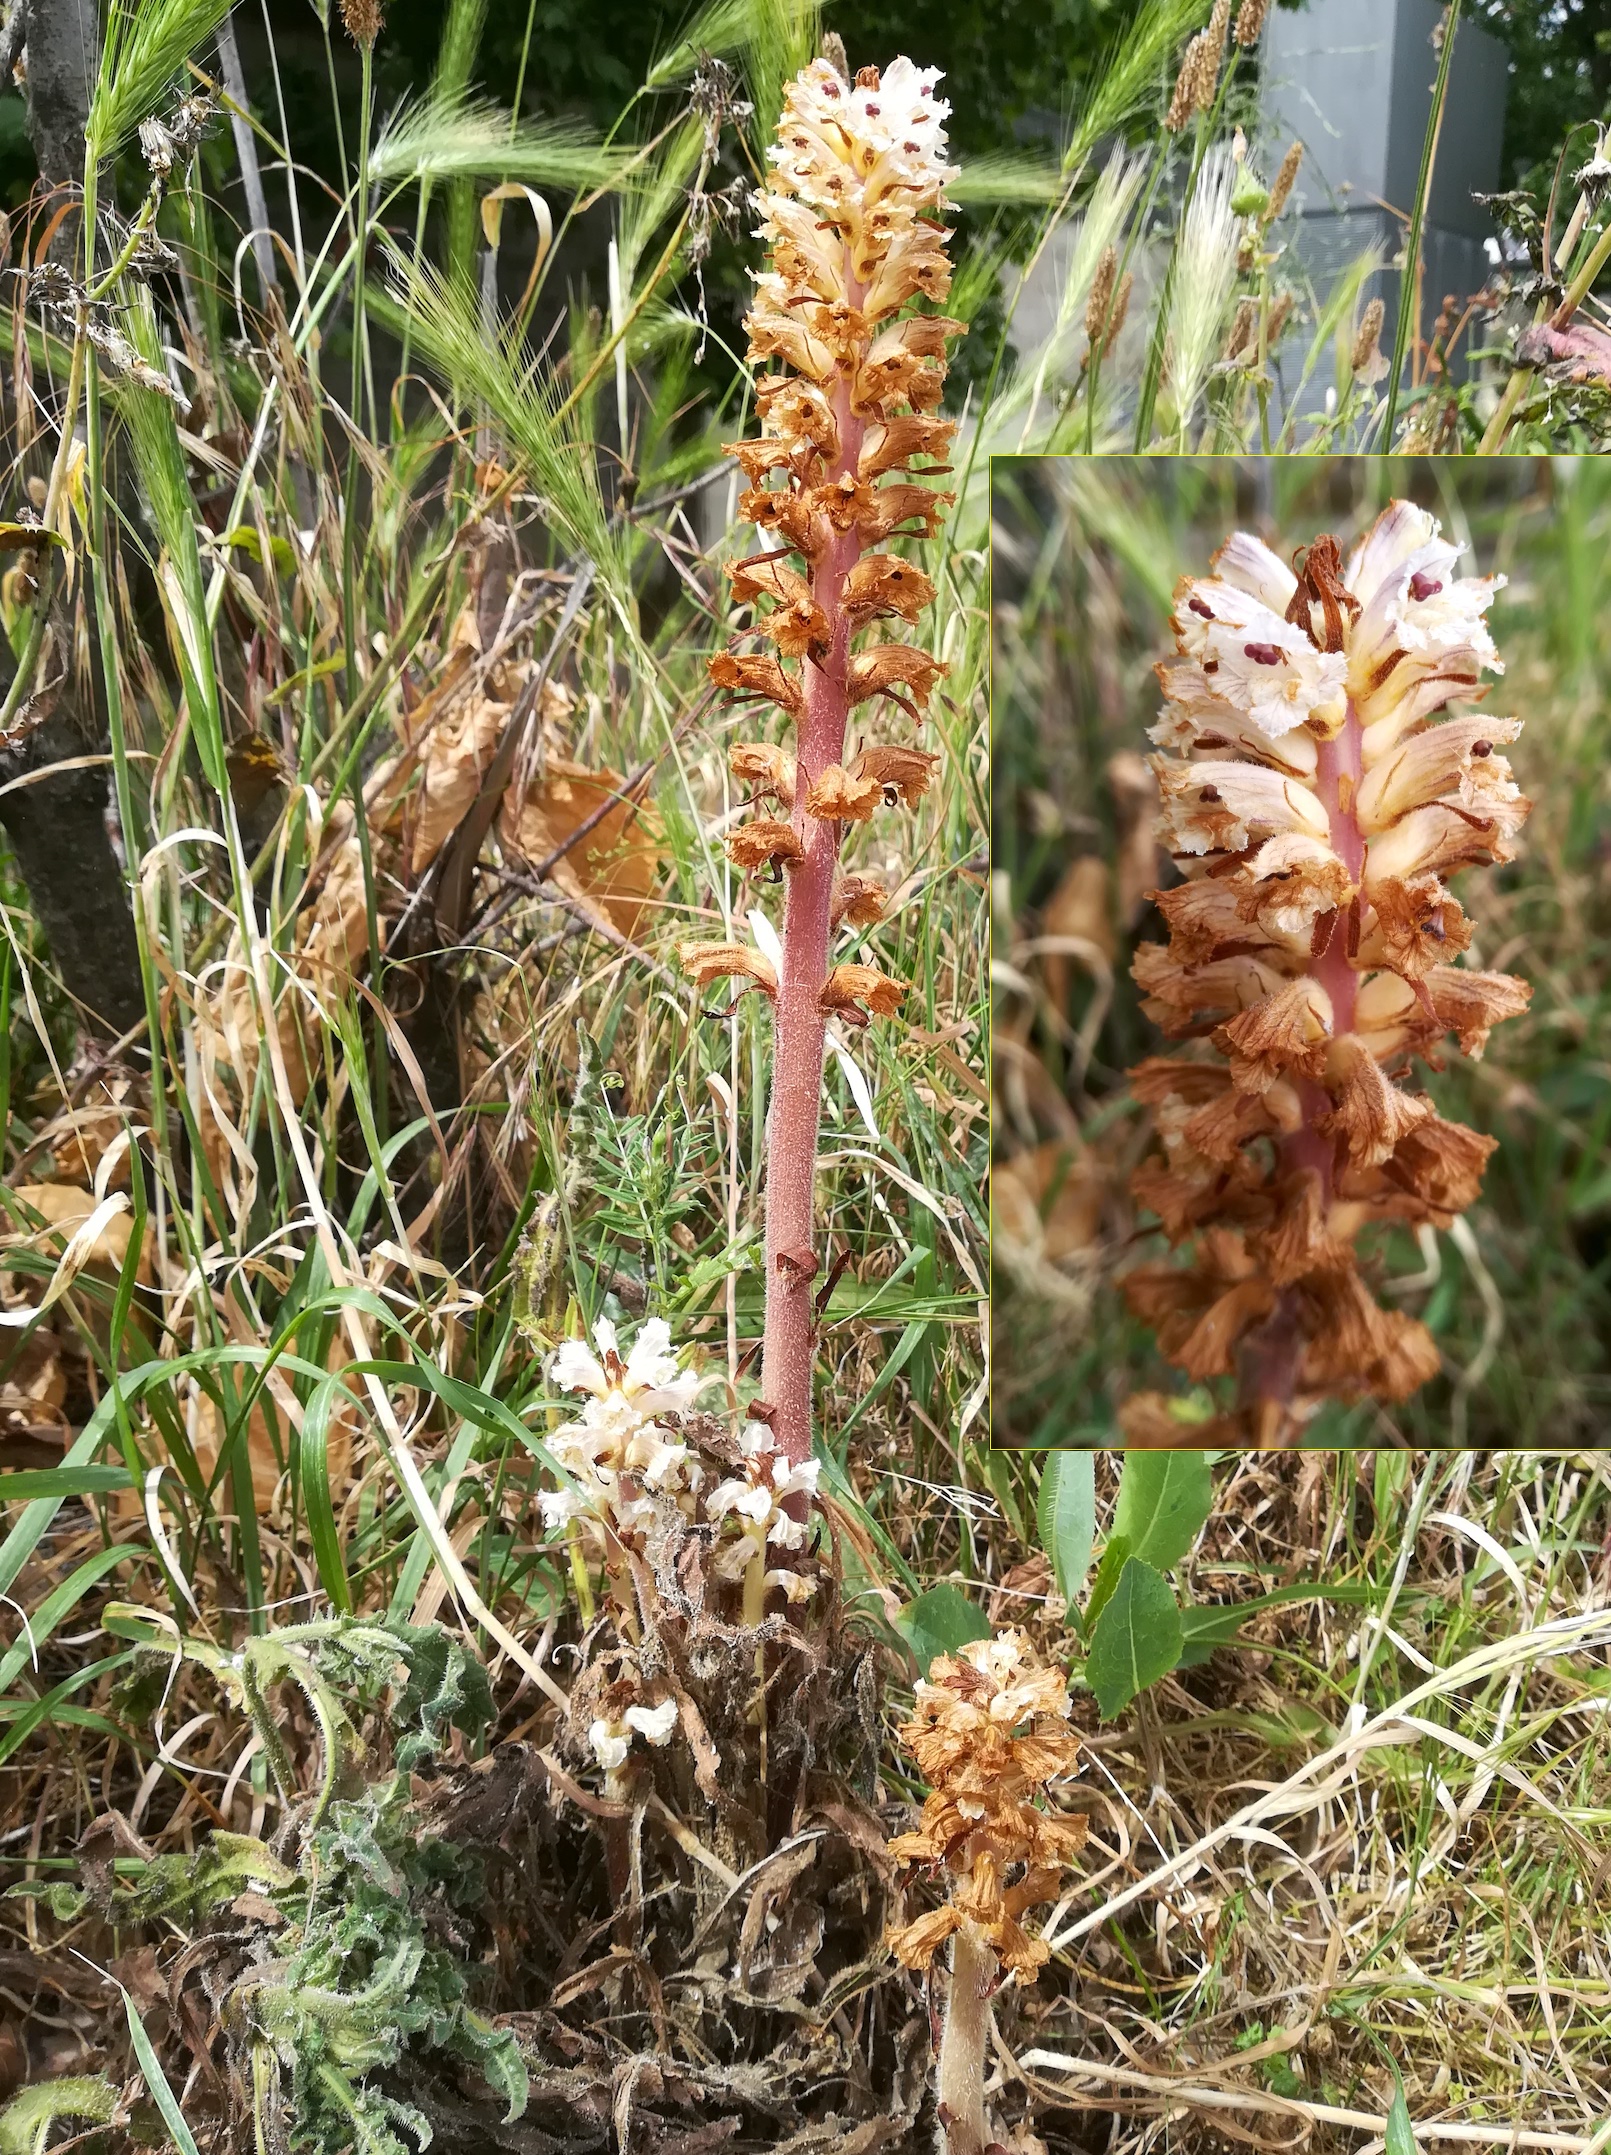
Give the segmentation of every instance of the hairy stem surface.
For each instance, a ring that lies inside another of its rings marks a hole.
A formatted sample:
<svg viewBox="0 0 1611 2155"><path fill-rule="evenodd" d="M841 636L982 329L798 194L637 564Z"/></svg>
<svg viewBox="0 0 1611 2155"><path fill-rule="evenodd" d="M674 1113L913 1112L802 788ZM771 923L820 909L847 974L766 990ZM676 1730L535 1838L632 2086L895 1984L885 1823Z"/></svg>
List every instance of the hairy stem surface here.
<svg viewBox="0 0 1611 2155"><path fill-rule="evenodd" d="M804 803L821 772L843 759L848 712L849 625L842 606L845 581L861 550L854 527L826 547L813 577L813 593L829 623L829 647L822 661L807 668L805 720L799 731L794 825L806 852L789 870L777 1002L773 1086L769 1111L766 1210L766 1298L762 1385L778 1447L795 1464L811 1456L815 1336L814 1189L825 1037L820 998L829 969L833 888L842 827L807 814ZM834 397L840 451L833 475L856 473L865 425L851 410L850 383L842 374ZM862 289L851 280L851 304L860 304Z"/></svg>
<svg viewBox="0 0 1611 2155"><path fill-rule="evenodd" d="M984 2155L988 2137L984 2111L983 2090L991 2010L988 1996L994 1979L994 1959L984 1935L972 1923L964 1922L954 1935L951 1976L937 2068L936 2090L947 2155Z"/></svg>

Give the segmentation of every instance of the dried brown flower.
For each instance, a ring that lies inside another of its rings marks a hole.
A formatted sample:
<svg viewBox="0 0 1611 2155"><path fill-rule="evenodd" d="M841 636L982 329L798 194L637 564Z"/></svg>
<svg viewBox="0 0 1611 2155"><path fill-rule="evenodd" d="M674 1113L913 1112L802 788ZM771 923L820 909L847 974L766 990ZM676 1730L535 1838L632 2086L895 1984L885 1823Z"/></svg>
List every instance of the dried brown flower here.
<svg viewBox="0 0 1611 2155"><path fill-rule="evenodd" d="M1285 207L1301 167L1303 153L1301 144L1294 141L1286 151L1269 194L1269 198L1260 221L1267 226L1275 221Z"/></svg>
<svg viewBox="0 0 1611 2155"><path fill-rule="evenodd" d="M1047 1785L1071 1772L1080 1746L1066 1725L1070 1701L1062 1671L1035 1665L1022 1634L1007 1630L933 1661L927 1681L917 1682L913 1717L898 1733L930 1789L917 1830L892 1840L889 1852L899 1864L921 1864L945 1873L951 1892L946 1904L889 1930L886 1943L904 1967L927 1970L948 1940L951 1946L950 1980L937 2069L937 2093L948 2146L962 2155L981 2155L987 2143L982 2095L992 1993L1002 1979L1031 1982L1049 1955L1045 1941L1028 1933L1022 1919L1032 1907L1057 1895L1063 1870L1084 1845L1088 1821L1046 1807Z"/></svg>
<svg viewBox="0 0 1611 2155"><path fill-rule="evenodd" d="M914 1716L898 1733L930 1789L919 1827L889 1844L896 1863L941 1867L949 1874L953 1896L941 1922L929 1917L891 1930L887 1941L904 1966L927 1967L944 1938L968 1923L983 1931L1004 1970L1031 1979L1048 1955L1042 1941L1028 1937L1019 1918L1034 1903L1051 1897L1052 1877L1083 1847L1088 1821L1044 1809L1046 1785L1072 1771L1080 1743L1065 1726L1070 1704L1062 1671L1035 1665L1022 1634L1009 1630L934 1660L928 1680L916 1685ZM1028 1866L1028 1875L1016 1889L1005 1884L1005 1873L1017 1863Z"/></svg>
<svg viewBox="0 0 1611 2155"><path fill-rule="evenodd" d="M383 24L383 8L380 0L341 0L341 14L345 28L355 44L363 51L372 51Z"/></svg>
<svg viewBox="0 0 1611 2155"><path fill-rule="evenodd" d="M746 945L689 941L679 945L679 961L685 971L701 989L722 977L745 977L769 996L775 998L778 984L775 970L769 961L757 951Z"/></svg>
<svg viewBox="0 0 1611 2155"><path fill-rule="evenodd" d="M1258 43L1263 30L1268 8L1268 0L1242 0L1236 19L1234 34L1236 44L1243 49L1250 49Z"/></svg>
<svg viewBox="0 0 1611 2155"><path fill-rule="evenodd" d="M747 823L727 834L725 845L730 860L741 869L753 870L803 858L803 846L791 823L769 818L751 818Z"/></svg>
<svg viewBox="0 0 1611 2155"><path fill-rule="evenodd" d="M1492 1140L1441 1120L1428 1097L1405 1088L1411 1056L1435 1057L1448 1033L1479 1055L1493 1025L1527 1007L1527 983L1455 965L1472 929L1442 879L1466 864L1507 861L1527 807L1499 750L1521 731L1516 719L1445 715L1498 662L1483 618L1499 579L1456 577L1457 552L1422 509L1394 501L1345 560L1333 538L1317 538L1289 569L1257 539L1237 533L1215 558L1211 577L1183 579L1173 613L1178 655L1157 667L1166 705L1155 729L1162 834L1187 880L1157 895L1171 939L1139 950L1134 969L1149 1014L1170 1035L1210 1042L1223 1061L1154 1058L1131 1073L1135 1094L1152 1109L1161 1153L1138 1170L1133 1191L1192 1262L1141 1266L1125 1282L1132 1307L1156 1327L1163 1350L1196 1380L1237 1375L1248 1424L1261 1442L1290 1437L1325 1396L1404 1398L1437 1369L1437 1350L1423 1325L1374 1302L1361 1273L1355 1238L1373 1220L1444 1226L1474 1199Z"/></svg>
<svg viewBox="0 0 1611 2155"><path fill-rule="evenodd" d="M865 1005L867 1011L877 1016L893 1016L907 992L906 984L889 978L872 966L856 963L841 963L833 968L821 994L819 1008L864 1023L859 1006Z"/></svg>

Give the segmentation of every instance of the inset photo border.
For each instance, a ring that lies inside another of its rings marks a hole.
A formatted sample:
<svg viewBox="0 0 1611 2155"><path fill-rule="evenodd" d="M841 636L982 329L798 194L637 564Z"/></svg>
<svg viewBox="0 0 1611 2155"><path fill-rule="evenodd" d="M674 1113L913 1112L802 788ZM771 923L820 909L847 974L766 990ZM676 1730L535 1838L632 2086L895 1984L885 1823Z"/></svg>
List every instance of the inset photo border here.
<svg viewBox="0 0 1611 2155"><path fill-rule="evenodd" d="M1611 1441L1611 721L1604 696L1611 603L1611 473L1599 459L997 458L992 463L992 1438L997 1447L1584 1447Z"/></svg>

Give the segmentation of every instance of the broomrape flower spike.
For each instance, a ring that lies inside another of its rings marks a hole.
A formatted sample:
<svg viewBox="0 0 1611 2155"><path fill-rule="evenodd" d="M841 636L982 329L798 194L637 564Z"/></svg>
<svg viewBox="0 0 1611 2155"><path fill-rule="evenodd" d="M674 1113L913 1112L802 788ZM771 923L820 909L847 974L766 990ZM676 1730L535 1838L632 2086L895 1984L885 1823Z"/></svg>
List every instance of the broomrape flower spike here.
<svg viewBox="0 0 1611 2155"><path fill-rule="evenodd" d="M661 1418L688 1414L705 1380L681 1369L671 1349L669 1326L660 1318L645 1322L624 1361L614 1325L602 1318L594 1327L595 1355L582 1340L565 1340L550 1359L547 1374L557 1389L588 1392L579 1418L550 1434L546 1447L572 1478L571 1485L538 1497L546 1525L551 1531L577 1521L590 1542L641 1532L654 1520L653 1491L671 1496L691 1515L702 1476L700 1462Z"/></svg>
<svg viewBox="0 0 1611 2155"><path fill-rule="evenodd" d="M944 163L946 105L934 95L938 75L903 58L848 79L827 57L816 60L788 88L758 230L771 249L746 326L754 366L760 436L731 447L749 482L741 512L776 544L730 567L733 594L777 656L733 650L711 660L711 680L740 699L773 703L795 724L795 754L755 742L735 745L730 762L760 812L727 839L734 865L785 883L781 963L740 944L684 944L681 961L700 986L726 974L747 980L776 1006L776 1042L768 1130L766 1315L761 1389L780 1456L796 1465L810 1456L815 1317L813 1189L827 1016L858 1025L895 1013L906 985L867 963L831 963L835 928L876 922L886 893L871 879L838 873L846 829L921 799L938 760L921 749L885 742L846 748L852 710L887 705L919 725L944 664L919 647L886 639L851 647L876 622L914 623L935 594L928 577L887 541L934 536L950 496L932 489L955 428L938 416L948 339L963 326L912 304L944 302L950 283L944 191L955 172Z"/></svg>
<svg viewBox="0 0 1611 2155"><path fill-rule="evenodd" d="M1138 1169L1132 1189L1192 1262L1140 1266L1125 1282L1131 1306L1156 1327L1164 1352L1196 1381L1237 1374L1244 1442L1291 1442L1325 1399L1402 1401L1440 1367L1427 1327L1377 1303L1365 1282L1355 1240L1372 1221L1446 1227L1473 1202L1495 1140L1442 1118L1427 1095L1407 1088L1412 1056L1436 1068L1448 1033L1475 1059L1494 1024L1527 1008L1526 982L1457 964L1473 930L1446 878L1468 865L1506 862L1528 807L1500 750L1521 732L1518 719L1450 714L1450 704L1483 695L1482 674L1502 671L1483 616L1503 578L1457 577L1458 552L1421 508L1390 503L1344 564L1335 538L1319 536L1286 567L1259 539L1237 533L1215 557L1211 576L1181 581L1172 618L1179 654L1156 667L1166 701L1156 727L1161 835L1187 879L1154 895L1170 929L1169 944L1143 946L1134 968L1150 1016L1171 1036L1210 1042L1214 1058L1150 1058L1130 1074L1135 1094L1153 1110L1163 1155ZM1146 1394L1132 1405L1141 1421L1157 1402Z"/></svg>
<svg viewBox="0 0 1611 2155"><path fill-rule="evenodd" d="M1088 1821L1043 1808L1046 1786L1073 1769L1079 1741L1065 1726L1070 1703L1062 1671L1036 1666L1021 1633L1008 1630L933 1661L928 1680L916 1684L914 1717L898 1733L930 1787L918 1831L896 1837L889 1850L896 1861L945 1871L952 1891L947 1904L887 1933L887 1944L904 1967L927 1971L949 1940L950 1979L937 2067L938 2109L948 2155L982 2155L989 2143L983 2100L991 1996L1004 1980L1031 1982L1049 1955L1044 1941L1027 1933L1021 1919L1030 1907L1056 1896L1061 1871L1084 1844Z"/></svg>
<svg viewBox="0 0 1611 2155"><path fill-rule="evenodd" d="M740 1525L736 1537L718 1544L712 1567L718 1578L740 1580L773 1549L798 1550L806 1546L807 1528L788 1508L789 1497L811 1498L816 1492L819 1468L818 1461L792 1462L778 1446L770 1428L761 1423L749 1423L739 1439L744 1473L716 1484L705 1500L705 1517L714 1524L734 1516ZM808 1599L811 1582L794 1570L778 1569L761 1572L761 1587L780 1587L791 1602Z"/></svg>

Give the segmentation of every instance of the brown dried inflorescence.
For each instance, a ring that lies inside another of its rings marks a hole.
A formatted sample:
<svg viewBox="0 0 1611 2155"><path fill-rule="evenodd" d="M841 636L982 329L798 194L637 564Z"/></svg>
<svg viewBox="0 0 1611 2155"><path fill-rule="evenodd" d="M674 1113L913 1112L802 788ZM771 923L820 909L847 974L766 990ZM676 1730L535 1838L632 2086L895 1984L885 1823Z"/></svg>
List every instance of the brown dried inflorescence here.
<svg viewBox="0 0 1611 2155"><path fill-rule="evenodd" d="M774 703L796 727L795 755L754 741L734 745L729 760L759 813L726 839L735 866L784 880L783 961L771 983L749 961L742 969L776 1000L777 1032L768 1162L768 1309L763 1390L782 1444L797 1459L809 1453L812 1290L775 1258L813 1245L812 1189L825 1024L829 1015L892 1014L903 988L870 966L833 964L835 931L874 926L882 910L869 883L840 902L839 852L847 830L921 799L936 759L908 746L846 741L852 710L888 707L919 724L945 665L921 647L886 639L851 647L876 622L916 623L935 587L893 542L933 537L951 497L934 489L954 428L938 416L948 338L962 326L931 311L949 292L944 103L935 97L936 73L899 58L884 71L865 67L851 83L827 56L812 63L788 89L759 230L771 249L747 325L761 433L731 448L748 481L740 510L772 543L729 568L734 599L753 610L743 641L762 636L776 652L724 651L711 661L711 680L740 700ZM733 950L683 946L683 964L702 982L729 968Z"/></svg>
<svg viewBox="0 0 1611 2155"><path fill-rule="evenodd" d="M1499 749L1520 733L1519 720L1449 713L1500 667L1483 617L1500 579L1456 577L1457 552L1424 510L1392 502L1344 563L1335 539L1318 537L1289 569L1257 539L1237 533L1215 558L1211 577L1182 580L1173 614L1178 654L1157 667L1166 702L1156 727L1162 837L1187 879L1155 896L1171 931L1168 946L1144 945L1134 967L1149 1015L1169 1034L1218 1052L1146 1060L1130 1076L1152 1113L1162 1152L1138 1169L1133 1188L1191 1263L1142 1265L1126 1281L1130 1304L1156 1327L1165 1352L1196 1381L1238 1374L1246 1432L1257 1443L1289 1441L1324 1398L1403 1400L1439 1368L1436 1346L1423 1324L1377 1303L1362 1276L1355 1238L1373 1221L1445 1227L1474 1200L1493 1140L1441 1118L1427 1095L1405 1088L1414 1056L1437 1068L1447 1035L1477 1057L1493 1024L1526 1008L1526 982L1456 963L1473 931L1445 879L1463 866L1506 861L1528 808Z"/></svg>
<svg viewBox="0 0 1611 2155"><path fill-rule="evenodd" d="M1008 1630L933 1661L929 1680L917 1683L914 1716L898 1733L930 1788L918 1830L895 1838L889 1850L897 1862L942 1868L949 1876L952 1896L945 1906L889 1931L888 1944L904 1966L926 1969L946 1940L968 1925L984 1935L1003 1972L1030 1980L1049 1955L1043 1941L1026 1933L1021 1918L1029 1908L1056 1895L1061 1871L1085 1843L1087 1820L1047 1810L1042 1800L1048 1784L1073 1770L1079 1740L1066 1726L1070 1700L1061 1670L1036 1666L1020 1633Z"/></svg>
<svg viewBox="0 0 1611 2155"><path fill-rule="evenodd" d="M991 2141L985 2113L984 2092L992 1997L1003 1981L1031 1982L1050 1954L1045 1942L1024 1929L1024 1914L1060 1891L1063 1870L1084 1844L1088 1821L1081 1815L1063 1815L1045 1805L1047 1786L1073 1769L1079 1743L1066 1725L1070 1702L1062 1672L1036 1665L1021 1634L1010 1629L933 1661L928 1681L916 1684L914 1716L898 1733L930 1787L918 1829L893 1840L889 1852L899 1864L922 1864L947 1875L951 1895L943 1905L887 1932L888 1947L905 1967L926 1972L949 1941L950 1975L936 2069L936 2097L947 2155L984 2155Z"/></svg>

